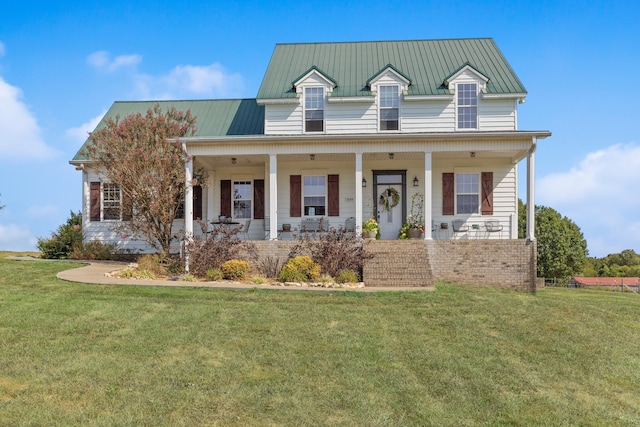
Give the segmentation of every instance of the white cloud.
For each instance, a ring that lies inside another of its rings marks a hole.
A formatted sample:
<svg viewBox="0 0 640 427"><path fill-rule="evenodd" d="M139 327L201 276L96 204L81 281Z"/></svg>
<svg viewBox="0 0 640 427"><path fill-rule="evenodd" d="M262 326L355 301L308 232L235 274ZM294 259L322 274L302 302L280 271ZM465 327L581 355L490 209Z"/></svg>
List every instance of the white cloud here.
<svg viewBox="0 0 640 427"><path fill-rule="evenodd" d="M89 132L93 132L100 121L106 113L106 109L102 113L79 126L73 128L67 129L65 133L67 137L74 141L74 142L83 143L86 141Z"/></svg>
<svg viewBox="0 0 640 427"><path fill-rule="evenodd" d="M7 160L22 158L27 159L45 159L54 156L54 150L46 145L41 135L41 131L35 119L22 100L22 94L19 88L9 85L0 76L0 136L0 159Z"/></svg>
<svg viewBox="0 0 640 427"><path fill-rule="evenodd" d="M637 197L637 188L640 181L640 146L636 144L617 144L589 154L576 166L565 172L551 174L541 178L536 185L536 204L549 206L571 219L580 227L587 241L591 255L599 257L629 249L640 251L640 197Z"/></svg>
<svg viewBox="0 0 640 427"><path fill-rule="evenodd" d="M112 72L125 68L135 68L141 62L142 58L139 54L119 55L111 59L111 55L105 51L98 51L91 54L87 57L87 63L97 69Z"/></svg>
<svg viewBox="0 0 640 427"><path fill-rule="evenodd" d="M177 66L166 75L158 77L142 74L136 75L135 80L137 95L144 98L163 99L171 99L196 96L201 97L229 97L242 92L243 86L243 81L240 74L228 72L221 64L216 63L206 66L184 65Z"/></svg>
<svg viewBox="0 0 640 427"><path fill-rule="evenodd" d="M0 247L2 250L17 251L36 251L37 237L33 234L31 230L26 227L13 224L5 225L0 224Z"/></svg>

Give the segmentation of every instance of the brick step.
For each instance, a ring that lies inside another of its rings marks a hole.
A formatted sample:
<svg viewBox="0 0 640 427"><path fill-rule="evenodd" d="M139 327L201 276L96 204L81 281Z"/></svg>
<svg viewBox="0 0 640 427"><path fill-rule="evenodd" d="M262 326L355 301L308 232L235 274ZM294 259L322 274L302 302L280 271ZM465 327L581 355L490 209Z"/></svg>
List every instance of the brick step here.
<svg viewBox="0 0 640 427"><path fill-rule="evenodd" d="M364 280L365 286L402 286L433 287L434 283L428 255L427 246L423 240L407 241L387 241L367 240L363 249L373 257L365 262L364 273Z"/></svg>

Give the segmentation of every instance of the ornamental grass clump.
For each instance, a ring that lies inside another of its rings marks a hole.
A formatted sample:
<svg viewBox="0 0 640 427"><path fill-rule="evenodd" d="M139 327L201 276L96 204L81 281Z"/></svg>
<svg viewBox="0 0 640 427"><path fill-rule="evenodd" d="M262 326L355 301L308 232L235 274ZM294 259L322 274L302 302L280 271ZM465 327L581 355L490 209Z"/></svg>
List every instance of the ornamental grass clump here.
<svg viewBox="0 0 640 427"><path fill-rule="evenodd" d="M308 256L296 256L290 259L285 265L280 272L278 279L283 282L315 282L320 276L320 265L314 261Z"/></svg>

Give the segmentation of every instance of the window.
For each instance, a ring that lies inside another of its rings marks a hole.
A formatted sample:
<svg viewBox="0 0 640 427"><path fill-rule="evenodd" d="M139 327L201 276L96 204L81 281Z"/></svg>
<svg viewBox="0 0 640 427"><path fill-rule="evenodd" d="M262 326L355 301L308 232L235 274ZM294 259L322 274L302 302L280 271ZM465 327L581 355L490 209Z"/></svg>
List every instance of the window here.
<svg viewBox="0 0 640 427"><path fill-rule="evenodd" d="M321 87L310 87L305 89L305 132L322 132L324 129L324 89Z"/></svg>
<svg viewBox="0 0 640 427"><path fill-rule="evenodd" d="M473 83L457 84L458 116L458 129L477 129L477 84Z"/></svg>
<svg viewBox="0 0 640 427"><path fill-rule="evenodd" d="M479 174L456 174L456 210L458 214L474 214L479 212L479 202L480 198L479 191Z"/></svg>
<svg viewBox="0 0 640 427"><path fill-rule="evenodd" d="M380 86L379 90L380 114L380 130L399 130L399 101L398 86Z"/></svg>
<svg viewBox="0 0 640 427"><path fill-rule="evenodd" d="M103 216L103 220L121 220L121 194L119 186L117 184L105 183L103 185L103 195L102 193L103 201L103 210L102 214Z"/></svg>
<svg viewBox="0 0 640 427"><path fill-rule="evenodd" d="M304 176L303 189L304 213L305 216L321 216L325 215L326 197L326 180L325 176Z"/></svg>
<svg viewBox="0 0 640 427"><path fill-rule="evenodd" d="M252 216L252 204L251 195L252 193L250 181L234 181L233 186L233 217L240 219L250 219Z"/></svg>

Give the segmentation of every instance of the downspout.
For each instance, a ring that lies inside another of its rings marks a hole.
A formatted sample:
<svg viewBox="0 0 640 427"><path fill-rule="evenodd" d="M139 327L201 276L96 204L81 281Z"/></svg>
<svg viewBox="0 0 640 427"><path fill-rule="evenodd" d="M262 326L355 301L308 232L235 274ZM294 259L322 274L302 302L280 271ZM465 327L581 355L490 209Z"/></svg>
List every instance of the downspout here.
<svg viewBox="0 0 640 427"><path fill-rule="evenodd" d="M185 227L184 248L185 272L189 273L189 246L193 239L193 192L192 188L193 170L193 159L188 155L186 143L182 141L182 149L186 155L185 170L185 204L184 208L185 214Z"/></svg>

